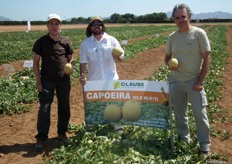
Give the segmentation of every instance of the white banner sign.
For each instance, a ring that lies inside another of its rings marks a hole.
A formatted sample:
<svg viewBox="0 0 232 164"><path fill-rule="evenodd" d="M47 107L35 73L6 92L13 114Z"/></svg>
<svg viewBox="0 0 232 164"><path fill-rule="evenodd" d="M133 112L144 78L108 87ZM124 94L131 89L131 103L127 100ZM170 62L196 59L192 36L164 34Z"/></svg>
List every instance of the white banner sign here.
<svg viewBox="0 0 232 164"><path fill-rule="evenodd" d="M86 123L89 124L113 124L115 123L125 125L147 126L163 128L169 128L169 107L168 103L169 99L168 82L162 82L139 80L118 80L116 81L88 81L84 86L85 113Z"/></svg>

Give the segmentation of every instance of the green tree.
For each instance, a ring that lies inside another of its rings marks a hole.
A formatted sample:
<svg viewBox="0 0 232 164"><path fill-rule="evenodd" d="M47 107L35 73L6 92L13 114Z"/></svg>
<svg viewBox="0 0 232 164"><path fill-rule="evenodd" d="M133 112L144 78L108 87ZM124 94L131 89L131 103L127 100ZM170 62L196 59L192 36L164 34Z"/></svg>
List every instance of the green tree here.
<svg viewBox="0 0 232 164"><path fill-rule="evenodd" d="M121 15L116 13L112 14L110 17L111 23L119 23L119 22Z"/></svg>

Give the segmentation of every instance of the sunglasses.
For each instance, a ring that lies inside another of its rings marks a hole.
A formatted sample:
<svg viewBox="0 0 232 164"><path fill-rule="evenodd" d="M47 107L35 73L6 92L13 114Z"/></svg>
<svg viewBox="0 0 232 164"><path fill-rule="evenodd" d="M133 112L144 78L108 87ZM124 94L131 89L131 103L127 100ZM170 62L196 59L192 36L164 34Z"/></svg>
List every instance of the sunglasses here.
<svg viewBox="0 0 232 164"><path fill-rule="evenodd" d="M98 22L92 22L91 21L90 26L102 26L104 24L100 21L96 21Z"/></svg>

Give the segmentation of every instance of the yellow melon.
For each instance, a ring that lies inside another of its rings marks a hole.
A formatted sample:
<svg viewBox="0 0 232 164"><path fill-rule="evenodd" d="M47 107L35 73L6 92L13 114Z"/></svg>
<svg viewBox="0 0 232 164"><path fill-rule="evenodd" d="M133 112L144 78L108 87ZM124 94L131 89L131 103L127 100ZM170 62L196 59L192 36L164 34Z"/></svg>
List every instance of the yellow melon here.
<svg viewBox="0 0 232 164"><path fill-rule="evenodd" d="M104 116L106 120L110 121L115 122L119 121L122 117L122 110L120 106L116 104L111 104L107 106L106 107L104 111Z"/></svg>
<svg viewBox="0 0 232 164"><path fill-rule="evenodd" d="M137 121L140 117L142 111L141 107L141 103L134 100L130 100L128 101L123 105L122 110L123 119L127 120L128 121Z"/></svg>

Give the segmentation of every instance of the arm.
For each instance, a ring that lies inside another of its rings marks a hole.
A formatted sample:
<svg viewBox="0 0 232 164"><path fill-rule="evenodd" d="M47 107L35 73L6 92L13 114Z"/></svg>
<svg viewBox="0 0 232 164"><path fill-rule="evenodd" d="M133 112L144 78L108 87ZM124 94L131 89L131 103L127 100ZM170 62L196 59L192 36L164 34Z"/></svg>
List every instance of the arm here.
<svg viewBox="0 0 232 164"><path fill-rule="evenodd" d="M210 52L208 51L206 52L204 52L200 55L202 55L203 61L202 68L198 79L193 87L193 89L197 91L201 91L203 88L203 82L208 72L208 70L210 63L211 59Z"/></svg>
<svg viewBox="0 0 232 164"><path fill-rule="evenodd" d="M81 63L80 66L80 76L79 80L82 86L83 85L85 84L87 79L86 78L85 73L86 75L86 69L87 63Z"/></svg>
<svg viewBox="0 0 232 164"><path fill-rule="evenodd" d="M113 58L115 62L122 62L124 57L123 56L125 55L122 54L121 56L113 55Z"/></svg>
<svg viewBox="0 0 232 164"><path fill-rule="evenodd" d="M43 90L43 89L40 76L40 72L39 68L40 64L40 55L34 54L33 61L33 69L36 81L36 87L39 92L42 92Z"/></svg>
<svg viewBox="0 0 232 164"><path fill-rule="evenodd" d="M70 62L73 66L74 64L73 54L67 56L68 62L69 64Z"/></svg>
<svg viewBox="0 0 232 164"><path fill-rule="evenodd" d="M170 54L166 53L165 56L165 65L168 65L168 62L171 58L172 54Z"/></svg>
<svg viewBox="0 0 232 164"><path fill-rule="evenodd" d="M208 72L208 70L210 63L211 59L210 52L204 52L203 54L202 52L203 63L202 67L198 80L202 82L204 81L205 77Z"/></svg>
<svg viewBox="0 0 232 164"><path fill-rule="evenodd" d="M114 38L114 43L113 47L114 47L112 52L113 58L115 62L122 62L124 58L124 53L125 53L122 47L116 38Z"/></svg>

